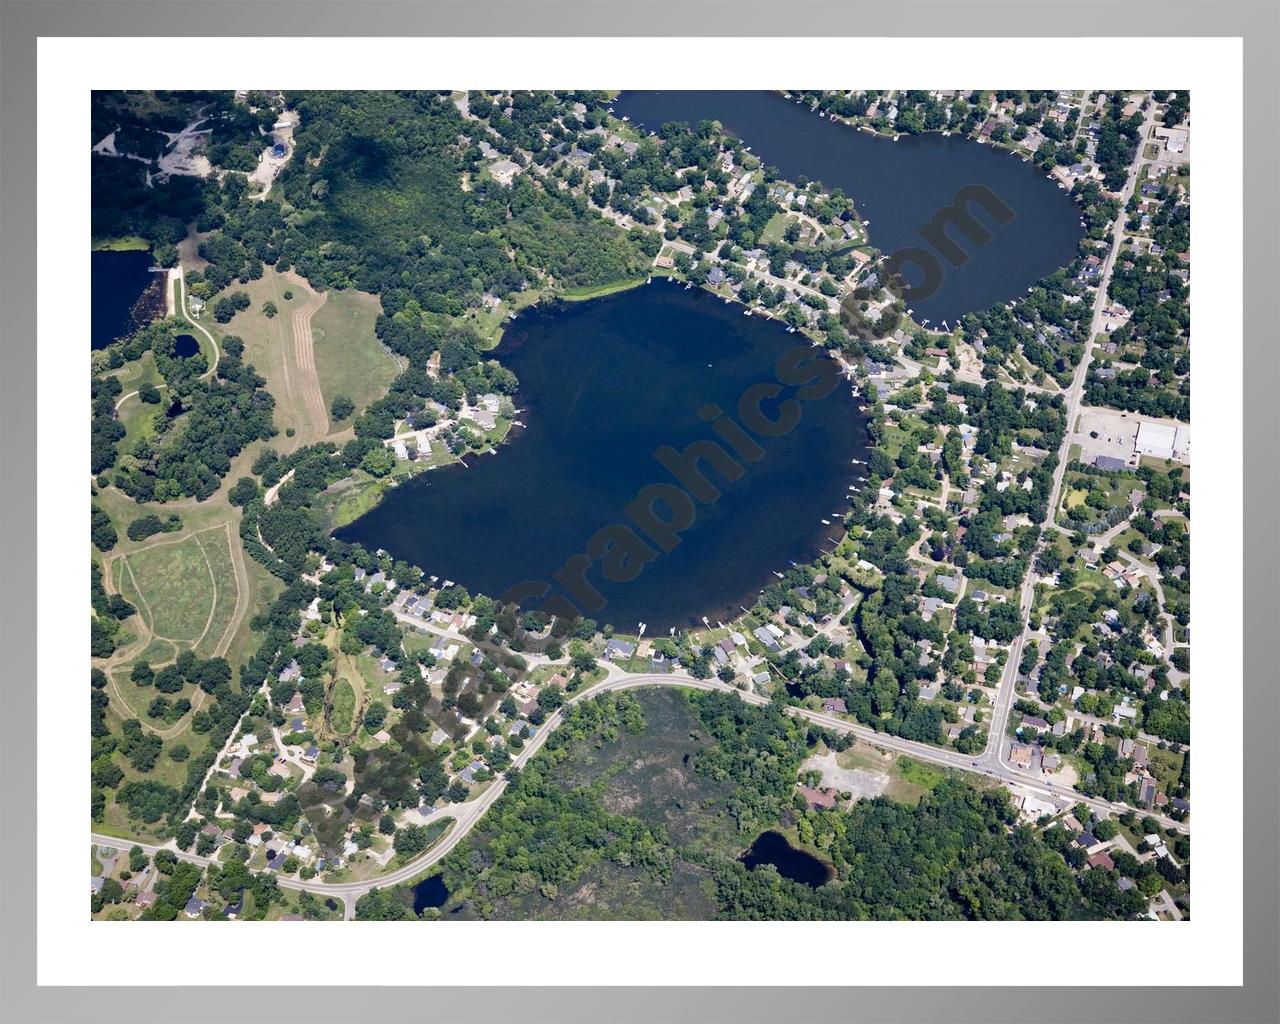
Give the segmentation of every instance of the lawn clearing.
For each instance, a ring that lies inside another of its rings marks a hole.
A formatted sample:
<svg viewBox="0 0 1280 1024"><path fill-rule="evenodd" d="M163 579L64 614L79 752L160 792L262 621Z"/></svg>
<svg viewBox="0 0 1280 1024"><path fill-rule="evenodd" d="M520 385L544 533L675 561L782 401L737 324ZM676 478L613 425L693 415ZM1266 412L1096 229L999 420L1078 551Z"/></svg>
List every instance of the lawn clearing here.
<svg viewBox="0 0 1280 1024"><path fill-rule="evenodd" d="M189 647L202 638L210 621L216 600L212 573L202 548L193 536L171 543L154 545L120 558L119 565L121 590L129 600L136 600L136 607L146 626L158 637Z"/></svg>
<svg viewBox="0 0 1280 1024"><path fill-rule="evenodd" d="M353 401L356 410L348 420L331 425L331 429L341 429L357 416L373 401L384 396L399 371L399 365L392 353L383 346L374 334L374 326L381 306L377 297L363 292L332 290L324 304L313 315L311 323L315 366L326 409L330 407L335 396L342 393ZM280 316L285 316L302 301L296 288L294 300L282 306Z"/></svg>
<svg viewBox="0 0 1280 1024"><path fill-rule="evenodd" d="M345 678L339 678L334 684L331 691L331 706L329 718L330 727L334 732L346 736L353 730L356 707L356 692L351 682Z"/></svg>
<svg viewBox="0 0 1280 1024"><path fill-rule="evenodd" d="M180 648L197 647L201 653L214 650L220 645L237 606L238 588L226 531L224 527L189 535L179 540L148 545L120 558L116 566L116 580L124 596L135 603L144 624L157 639L171 641Z"/></svg>
<svg viewBox="0 0 1280 1024"><path fill-rule="evenodd" d="M209 300L209 309L220 297L239 291L249 295L250 307L238 313L225 325L220 325L208 313L201 322L216 335L237 335L244 341L244 358L267 380L267 388L276 400L274 418L280 433L273 445L286 454L297 447L320 440L329 432L328 418L317 416L311 406L321 401L316 367L306 365L300 356L294 331L294 315L306 307L319 305L319 297L299 281L268 268L260 279L243 284L234 281L222 294ZM269 318L262 309L269 300L278 308L275 316ZM287 301L283 296L289 290L294 297Z"/></svg>

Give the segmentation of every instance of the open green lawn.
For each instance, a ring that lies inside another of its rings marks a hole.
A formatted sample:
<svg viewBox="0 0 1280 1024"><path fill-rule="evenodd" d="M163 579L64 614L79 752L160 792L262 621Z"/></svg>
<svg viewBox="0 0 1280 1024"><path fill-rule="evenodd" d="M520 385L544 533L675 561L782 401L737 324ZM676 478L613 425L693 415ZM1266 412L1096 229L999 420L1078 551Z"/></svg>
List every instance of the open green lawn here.
<svg viewBox="0 0 1280 1024"><path fill-rule="evenodd" d="M589 286L566 289L560 297L568 301L581 301L600 297L631 289L645 283L645 278L637 277L595 286Z"/></svg>
<svg viewBox="0 0 1280 1024"><path fill-rule="evenodd" d="M354 719L356 707L356 694L352 683L346 678L340 678L334 683L331 693L332 706L329 723L334 732L343 735L350 734L354 726Z"/></svg>
<svg viewBox="0 0 1280 1024"><path fill-rule="evenodd" d="M311 320L315 365L327 409L336 394L344 394L355 403L355 417L375 400L383 396L400 370L396 358L376 338L373 328L381 306L376 296L354 290L332 291ZM295 307L302 300L295 288L295 299L285 305Z"/></svg>
<svg viewBox="0 0 1280 1024"><path fill-rule="evenodd" d="M793 213L779 212L772 217L761 233L759 243L763 246L773 245L783 240L784 233L791 224L798 223L800 227L800 236L797 244L803 246L825 247L833 241L824 233L815 234L812 224L807 220L802 220Z"/></svg>
<svg viewBox="0 0 1280 1024"><path fill-rule="evenodd" d="M420 652L428 650L432 647L435 641L432 635L411 629L405 632L403 639L404 650L410 655L414 655Z"/></svg>
<svg viewBox="0 0 1280 1024"><path fill-rule="evenodd" d="M117 564L117 581L124 596L134 604L147 627L160 638L188 646L203 638L216 602L213 578L202 548L195 539L188 537L176 542L156 545L121 558Z"/></svg>
<svg viewBox="0 0 1280 1024"><path fill-rule="evenodd" d="M225 530L211 529L168 543L162 542L141 548L119 559L116 569L122 593L135 604L146 626L160 639L172 641L184 647L193 647L208 657L220 643L233 615L238 589Z"/></svg>
<svg viewBox="0 0 1280 1024"><path fill-rule="evenodd" d="M210 299L201 323L217 336L238 335L245 344L245 361L252 364L267 382L267 388L275 399L274 420L281 433L273 440L273 446L284 453L321 439L329 430L327 418L322 432L317 432L308 414L305 393L309 375L299 363L293 328L293 314L304 304L315 299L308 289L268 267L260 279L243 284L235 282L219 296ZM210 312L217 297L243 291L250 297L250 307L236 314L227 324L218 324ZM276 305L278 312L274 317L267 317L262 309L269 300ZM293 293L291 301L283 298L286 291ZM295 432L293 438L287 435L290 428Z"/></svg>
<svg viewBox="0 0 1280 1024"><path fill-rule="evenodd" d="M208 628L202 640L196 644L196 653L204 657L211 657L225 650L230 638L227 634L232 622L237 604L236 600L238 587L229 542L239 544L241 539L236 535L232 541L224 530L206 530L194 536L205 556L217 588L214 610Z"/></svg>
<svg viewBox="0 0 1280 1024"><path fill-rule="evenodd" d="M150 243L145 239L139 236L126 236L117 238L93 240L92 249L96 250L117 251L144 251L150 248Z"/></svg>

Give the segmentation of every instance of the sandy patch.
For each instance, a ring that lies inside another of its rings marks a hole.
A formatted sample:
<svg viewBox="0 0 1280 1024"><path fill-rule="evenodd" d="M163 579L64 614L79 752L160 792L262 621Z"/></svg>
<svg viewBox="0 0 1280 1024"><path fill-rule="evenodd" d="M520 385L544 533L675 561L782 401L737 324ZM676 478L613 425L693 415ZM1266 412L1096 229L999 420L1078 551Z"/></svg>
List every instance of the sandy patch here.
<svg viewBox="0 0 1280 1024"><path fill-rule="evenodd" d="M889 772L879 772L864 768L844 768L839 765L835 751L830 751L824 755L810 757L801 764L801 771L818 771L822 773L822 785L840 791L852 792L854 799L869 799L883 794L891 783Z"/></svg>

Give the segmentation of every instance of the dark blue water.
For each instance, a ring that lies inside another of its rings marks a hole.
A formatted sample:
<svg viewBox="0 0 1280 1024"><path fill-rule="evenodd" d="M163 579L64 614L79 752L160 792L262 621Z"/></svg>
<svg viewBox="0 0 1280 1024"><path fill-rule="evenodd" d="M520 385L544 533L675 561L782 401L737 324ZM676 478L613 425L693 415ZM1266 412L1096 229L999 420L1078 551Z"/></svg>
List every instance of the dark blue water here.
<svg viewBox="0 0 1280 1024"><path fill-rule="evenodd" d="M832 879L834 873L830 865L805 851L793 847L783 834L773 831L766 831L757 837L750 848L740 859L749 870L765 863L771 865L784 877L815 888Z"/></svg>
<svg viewBox="0 0 1280 1024"><path fill-rule="evenodd" d="M926 318L935 325L1022 295L1033 283L1074 259L1083 234L1078 209L1067 193L1031 164L1005 151L964 138L933 133L901 137L897 143L821 118L807 108L769 92L741 91L623 92L613 104L614 112L653 130L670 121L716 120L752 148L752 153L792 182L803 176L841 190L854 201L861 217L869 221L869 241L887 255L910 246L937 252L919 233L939 211L951 206L960 188L976 184L992 190L1015 214L1010 222L1000 225L975 206L975 215L994 235L983 246L951 231L969 260L957 268L942 259L943 279L931 298L914 298L909 303L917 318ZM903 272L912 285L920 283L915 268L909 265Z"/></svg>
<svg viewBox="0 0 1280 1024"><path fill-rule="evenodd" d="M413 909L415 914L421 914L422 910L428 907L438 908L444 905L450 895L445 885L441 874L436 874L425 879L413 887L414 900Z"/></svg>
<svg viewBox="0 0 1280 1024"><path fill-rule="evenodd" d="M698 289L659 281L605 298L526 312L511 325L495 354L522 382L516 398L520 427L496 454L468 458L471 467L431 471L391 491L381 504L335 536L387 551L432 573L498 599L521 581L553 582L552 593L567 593L555 575L601 529L617 523L635 527L625 508L649 484L671 488L676 478L654 455L665 444L682 453L690 443L718 438L697 413L712 403L740 423L739 400L753 385L774 381L778 358L793 352L810 361L820 353L797 334ZM757 439L763 454L732 482L704 464L699 467L721 497L694 504L694 522L676 536L673 550L655 555L631 581L605 580L599 555L585 577L606 602L601 608L574 601L578 612L629 630L646 621L650 634L710 618L728 620L775 579L773 572L816 557L838 524L866 451L865 421L842 378L825 397L799 401L800 421L788 434ZM670 518L667 506L654 502L659 519ZM763 406L768 417L776 416L777 400ZM789 386L776 399L787 400L796 390Z"/></svg>
<svg viewBox="0 0 1280 1024"><path fill-rule="evenodd" d="M176 336L174 348L176 356L187 358L194 356L199 353L200 349L198 341L193 335L184 333Z"/></svg>
<svg viewBox="0 0 1280 1024"><path fill-rule="evenodd" d="M149 251L119 251L93 250L91 256L91 348L99 349L132 332L136 326L131 313L133 306L154 279L148 268L153 264Z"/></svg>

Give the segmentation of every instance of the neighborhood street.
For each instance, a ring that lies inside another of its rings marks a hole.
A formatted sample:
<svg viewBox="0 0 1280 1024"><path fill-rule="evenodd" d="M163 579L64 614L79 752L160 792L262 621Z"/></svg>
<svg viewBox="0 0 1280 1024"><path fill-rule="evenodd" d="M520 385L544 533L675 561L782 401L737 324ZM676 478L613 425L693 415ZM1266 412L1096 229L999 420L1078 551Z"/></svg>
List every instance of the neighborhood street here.
<svg viewBox="0 0 1280 1024"><path fill-rule="evenodd" d="M1080 410L1095 338L1105 332L1103 311L1108 305L1107 291L1117 256L1124 238L1125 206L1133 194L1142 160L1140 147L1136 152L1119 203L1119 212L1111 227L1113 240L1104 262L1095 294L1089 337L1065 398L1067 429L1057 455L1058 459L1047 504L1050 523L1056 515L1069 458L1071 439L1071 426ZM1038 574L1029 566L1020 590L1020 613L1024 628L1011 647L1000 685L989 731L990 740L981 760L983 766L992 765L1012 770L1005 758L1005 734L1011 708L1016 698L1016 683L1024 645L1034 635L1029 625ZM1140 138L1146 138L1155 116L1154 106L1146 113Z"/></svg>

